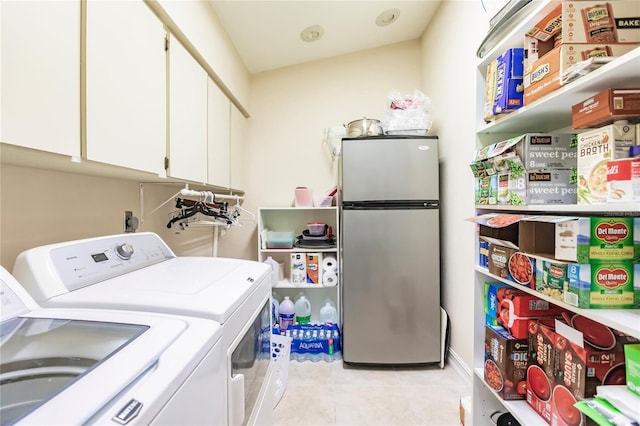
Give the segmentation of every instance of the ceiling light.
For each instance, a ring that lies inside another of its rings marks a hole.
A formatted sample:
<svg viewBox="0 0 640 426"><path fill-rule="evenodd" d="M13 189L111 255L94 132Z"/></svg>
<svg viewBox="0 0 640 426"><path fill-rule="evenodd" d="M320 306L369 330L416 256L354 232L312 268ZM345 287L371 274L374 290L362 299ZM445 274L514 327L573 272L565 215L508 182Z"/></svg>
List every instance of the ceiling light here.
<svg viewBox="0 0 640 426"><path fill-rule="evenodd" d="M376 19L376 25L381 26L385 26L390 24L396 21L400 14L400 9L390 9L381 13Z"/></svg>
<svg viewBox="0 0 640 426"><path fill-rule="evenodd" d="M300 33L300 37L303 41L308 42L313 42L318 40L322 37L324 33L324 29L319 25L313 25L306 28Z"/></svg>

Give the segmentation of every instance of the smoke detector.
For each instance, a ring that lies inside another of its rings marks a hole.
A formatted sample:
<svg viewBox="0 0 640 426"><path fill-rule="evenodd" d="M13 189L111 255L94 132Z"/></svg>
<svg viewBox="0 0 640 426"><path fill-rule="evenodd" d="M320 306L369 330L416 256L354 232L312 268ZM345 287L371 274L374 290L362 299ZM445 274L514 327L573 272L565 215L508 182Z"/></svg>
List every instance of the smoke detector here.
<svg viewBox="0 0 640 426"><path fill-rule="evenodd" d="M322 37L324 33L324 28L319 25L313 25L306 28L300 33L300 37L303 41L308 42L313 42L318 40Z"/></svg>

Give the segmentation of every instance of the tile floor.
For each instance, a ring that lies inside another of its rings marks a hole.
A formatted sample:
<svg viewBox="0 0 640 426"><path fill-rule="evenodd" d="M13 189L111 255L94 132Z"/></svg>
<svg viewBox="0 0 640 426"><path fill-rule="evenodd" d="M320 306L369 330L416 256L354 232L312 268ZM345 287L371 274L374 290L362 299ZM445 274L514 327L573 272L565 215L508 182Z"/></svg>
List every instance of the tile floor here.
<svg viewBox="0 0 640 426"><path fill-rule="evenodd" d="M345 366L342 361L329 362L291 361L288 367L288 381L286 390L274 413L275 426L296 425L390 425L396 426L409 425L431 425L454 426L460 424L459 409L459 397L471 395L471 388L452 365L441 369L437 366L402 368L368 368Z"/></svg>

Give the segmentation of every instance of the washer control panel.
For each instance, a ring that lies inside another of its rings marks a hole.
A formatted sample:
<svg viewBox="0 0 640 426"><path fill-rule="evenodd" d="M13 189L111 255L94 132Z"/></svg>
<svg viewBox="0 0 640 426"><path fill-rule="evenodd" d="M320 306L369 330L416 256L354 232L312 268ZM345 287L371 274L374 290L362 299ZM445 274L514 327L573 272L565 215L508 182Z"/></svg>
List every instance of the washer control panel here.
<svg viewBox="0 0 640 426"><path fill-rule="evenodd" d="M52 262L60 280L69 291L102 281L152 265L176 257L169 247L156 235L152 233L129 234L96 238L60 244L51 249L50 256Z"/></svg>

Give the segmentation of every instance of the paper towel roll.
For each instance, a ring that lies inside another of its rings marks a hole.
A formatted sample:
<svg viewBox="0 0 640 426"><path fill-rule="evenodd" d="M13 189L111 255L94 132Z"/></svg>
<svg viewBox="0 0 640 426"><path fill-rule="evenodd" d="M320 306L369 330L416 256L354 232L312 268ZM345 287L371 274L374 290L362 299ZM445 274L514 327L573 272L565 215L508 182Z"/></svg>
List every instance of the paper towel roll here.
<svg viewBox="0 0 640 426"><path fill-rule="evenodd" d="M323 259L322 264L322 268L324 272L336 272L337 270L337 263L336 259L332 256L325 256Z"/></svg>
<svg viewBox="0 0 640 426"><path fill-rule="evenodd" d="M322 282L324 286L336 286L338 282L338 278L336 273L332 272L330 272L324 271L322 277Z"/></svg>

